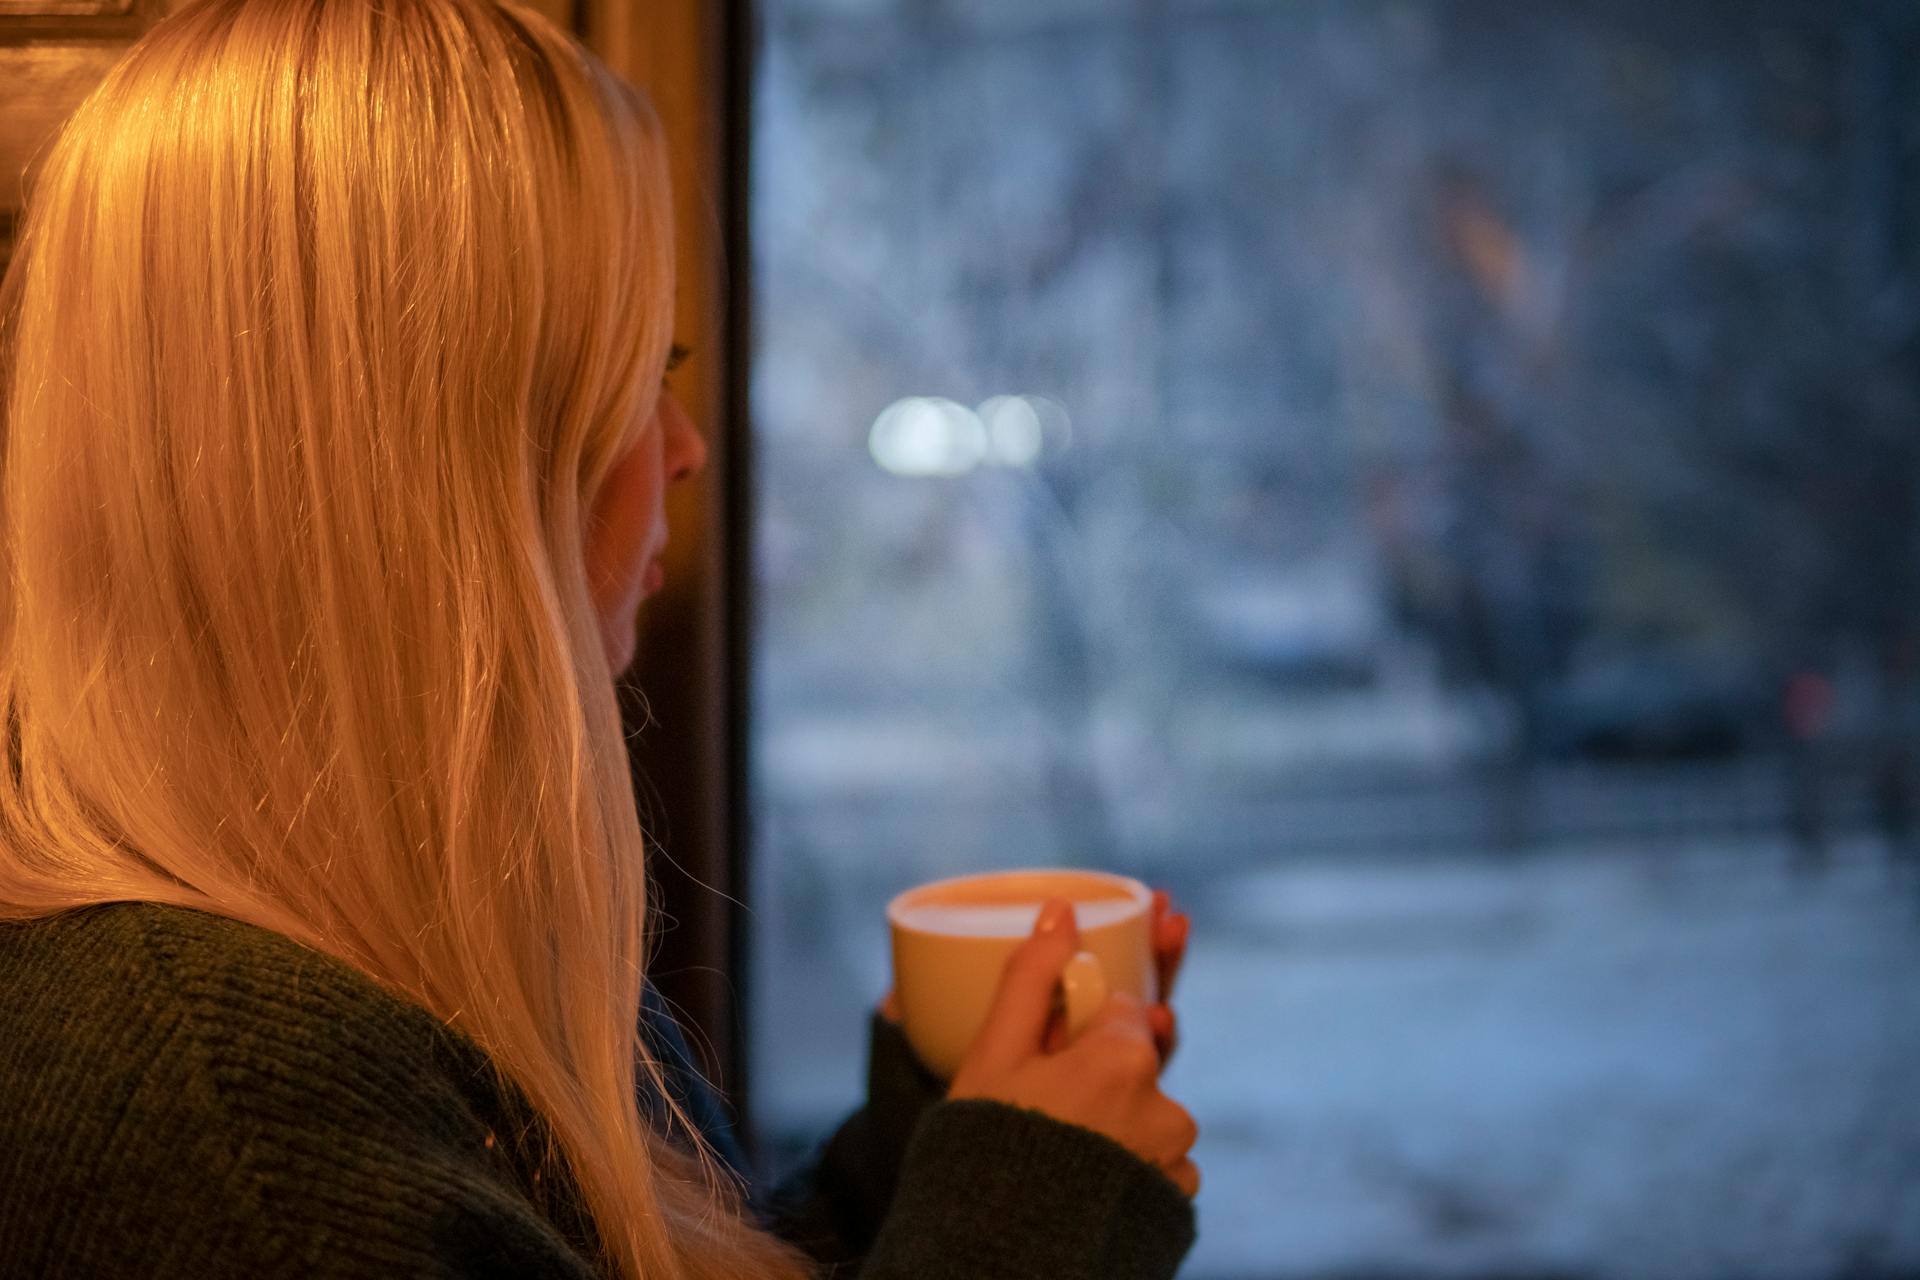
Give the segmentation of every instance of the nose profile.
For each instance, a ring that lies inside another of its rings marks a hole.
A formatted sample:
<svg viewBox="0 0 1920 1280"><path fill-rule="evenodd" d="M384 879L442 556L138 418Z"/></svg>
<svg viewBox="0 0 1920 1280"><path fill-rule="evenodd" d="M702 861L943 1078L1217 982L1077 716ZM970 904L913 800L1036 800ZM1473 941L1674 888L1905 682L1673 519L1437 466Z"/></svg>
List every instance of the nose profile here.
<svg viewBox="0 0 1920 1280"><path fill-rule="evenodd" d="M704 470L708 459L708 449L704 438L675 396L669 392L662 394L661 425L664 430L665 470L670 481L681 481Z"/></svg>

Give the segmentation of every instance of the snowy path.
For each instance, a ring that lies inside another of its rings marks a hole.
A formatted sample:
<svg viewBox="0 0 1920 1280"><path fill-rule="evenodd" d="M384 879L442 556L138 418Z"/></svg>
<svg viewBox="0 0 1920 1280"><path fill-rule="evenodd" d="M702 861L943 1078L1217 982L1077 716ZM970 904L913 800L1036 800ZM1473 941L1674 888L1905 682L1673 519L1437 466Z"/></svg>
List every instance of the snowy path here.
<svg viewBox="0 0 1920 1280"><path fill-rule="evenodd" d="M1545 1275L1698 1278L1920 1274L1920 888L1868 848L1843 856L1825 876L1797 878L1778 850L1752 847L1674 851L1561 853L1500 862L1406 863L1269 871L1217 881L1193 907L1197 936L1179 998L1186 1044L1166 1083L1201 1119L1202 1238L1184 1274L1189 1277Z"/></svg>

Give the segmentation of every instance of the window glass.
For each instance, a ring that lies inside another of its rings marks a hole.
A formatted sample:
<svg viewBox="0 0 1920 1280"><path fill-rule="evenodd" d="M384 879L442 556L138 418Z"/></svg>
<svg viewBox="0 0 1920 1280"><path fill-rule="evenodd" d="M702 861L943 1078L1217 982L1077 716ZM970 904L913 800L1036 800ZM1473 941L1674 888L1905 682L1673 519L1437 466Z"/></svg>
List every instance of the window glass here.
<svg viewBox="0 0 1920 1280"><path fill-rule="evenodd" d="M1184 1044L1164 1083L1200 1120L1201 1231L1185 1275L1892 1275L1920 1265L1920 883L1914 865L1920 622L1920 12L1904 0L1493 3L1489 0L763 0L753 147L755 514L755 1122L790 1164L860 1100L867 1011L888 984L887 898L920 880L1003 866L1094 865L1169 887L1196 927L1177 1001Z"/></svg>

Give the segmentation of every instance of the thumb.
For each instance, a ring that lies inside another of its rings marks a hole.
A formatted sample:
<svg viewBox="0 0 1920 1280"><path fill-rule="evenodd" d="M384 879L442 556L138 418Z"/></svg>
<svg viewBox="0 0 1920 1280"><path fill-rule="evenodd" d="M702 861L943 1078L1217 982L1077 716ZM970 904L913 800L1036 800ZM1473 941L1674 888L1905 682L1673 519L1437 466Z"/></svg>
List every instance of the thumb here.
<svg viewBox="0 0 1920 1280"><path fill-rule="evenodd" d="M975 1041L973 1054L996 1065L1011 1065L1039 1053L1053 1008L1055 988L1062 971L1079 948L1079 935L1071 904L1062 898L1051 898L1042 908L1034 933L1009 956L986 1019Z"/></svg>

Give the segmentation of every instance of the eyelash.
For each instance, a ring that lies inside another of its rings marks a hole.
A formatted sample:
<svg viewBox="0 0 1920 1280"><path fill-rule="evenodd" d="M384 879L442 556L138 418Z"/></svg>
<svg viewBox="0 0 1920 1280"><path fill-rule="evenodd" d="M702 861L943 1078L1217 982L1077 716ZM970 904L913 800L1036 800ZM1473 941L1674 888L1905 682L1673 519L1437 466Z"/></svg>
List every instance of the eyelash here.
<svg viewBox="0 0 1920 1280"><path fill-rule="evenodd" d="M664 372L671 374L693 354L690 349L680 344L676 343L671 346Z"/></svg>

